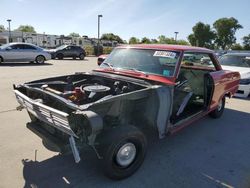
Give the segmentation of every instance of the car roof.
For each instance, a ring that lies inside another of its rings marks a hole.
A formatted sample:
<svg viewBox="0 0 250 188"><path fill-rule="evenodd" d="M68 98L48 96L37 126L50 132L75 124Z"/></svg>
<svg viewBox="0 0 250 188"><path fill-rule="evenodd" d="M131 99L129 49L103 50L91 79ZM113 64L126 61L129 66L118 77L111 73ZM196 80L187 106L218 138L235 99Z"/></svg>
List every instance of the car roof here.
<svg viewBox="0 0 250 188"><path fill-rule="evenodd" d="M235 52L231 52L223 55L224 56L228 55L233 56L250 56L250 52L239 52L235 53L237 52L233 53Z"/></svg>
<svg viewBox="0 0 250 188"><path fill-rule="evenodd" d="M123 45L116 47L119 48L127 48L144 49L150 49L165 50L182 51L202 52L209 53L213 53L213 51L205 48L189 46L185 45L178 45L160 44L137 44L133 45Z"/></svg>
<svg viewBox="0 0 250 188"><path fill-rule="evenodd" d="M41 48L31 43L17 42L12 42L14 43L9 43L10 47L12 45L22 44L20 45L28 45L32 46L36 48Z"/></svg>

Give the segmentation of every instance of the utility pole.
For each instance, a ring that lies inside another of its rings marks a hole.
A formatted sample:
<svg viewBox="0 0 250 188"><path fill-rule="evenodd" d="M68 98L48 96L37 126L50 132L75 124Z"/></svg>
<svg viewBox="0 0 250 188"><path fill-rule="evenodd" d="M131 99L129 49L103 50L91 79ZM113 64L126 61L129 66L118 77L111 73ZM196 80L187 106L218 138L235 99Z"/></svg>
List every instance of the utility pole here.
<svg viewBox="0 0 250 188"><path fill-rule="evenodd" d="M13 20L9 19L7 20L8 24L9 28L8 26L9 30L9 43L12 42L11 33L10 22Z"/></svg>
<svg viewBox="0 0 250 188"><path fill-rule="evenodd" d="M100 15L98 15L98 36L97 49L97 57L99 55L99 51L100 41L100 18L104 16Z"/></svg>
<svg viewBox="0 0 250 188"><path fill-rule="evenodd" d="M177 36L179 32L174 32L175 34L175 40L177 43Z"/></svg>

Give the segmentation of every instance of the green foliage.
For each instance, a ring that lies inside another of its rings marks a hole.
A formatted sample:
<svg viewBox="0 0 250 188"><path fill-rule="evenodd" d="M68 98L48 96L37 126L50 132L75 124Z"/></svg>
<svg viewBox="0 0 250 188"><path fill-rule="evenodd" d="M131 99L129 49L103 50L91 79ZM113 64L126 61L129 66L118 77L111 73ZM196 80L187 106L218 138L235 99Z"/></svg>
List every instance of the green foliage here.
<svg viewBox="0 0 250 188"><path fill-rule="evenodd" d="M73 32L68 35L70 37L80 37L80 34L78 33Z"/></svg>
<svg viewBox="0 0 250 188"><path fill-rule="evenodd" d="M203 22L199 22L191 29L193 30L193 34L190 34L188 37L188 39L191 45L195 46L204 47L208 47L208 48L212 46L212 42L215 38L215 33L211 30L210 25L202 23Z"/></svg>
<svg viewBox="0 0 250 188"><path fill-rule="evenodd" d="M29 25L21 25L15 30L18 31L27 32L36 33L36 32L33 26Z"/></svg>
<svg viewBox="0 0 250 188"><path fill-rule="evenodd" d="M146 44L150 44L151 43L150 39L146 38L148 37L144 37L141 39L141 43Z"/></svg>
<svg viewBox="0 0 250 188"><path fill-rule="evenodd" d="M124 42L119 36L112 33L106 33L101 36L101 40L105 40L116 41L121 44L125 43Z"/></svg>
<svg viewBox="0 0 250 188"><path fill-rule="evenodd" d="M156 39L151 39L150 43L151 42L153 44L157 44L158 42L158 40Z"/></svg>
<svg viewBox="0 0 250 188"><path fill-rule="evenodd" d="M245 50L250 50L250 34L248 35L243 37L243 45Z"/></svg>
<svg viewBox="0 0 250 188"><path fill-rule="evenodd" d="M158 43L161 44L177 44L177 42L173 39L175 38L168 38L164 35L160 35L158 38Z"/></svg>
<svg viewBox="0 0 250 188"><path fill-rule="evenodd" d="M103 54L110 54L113 49L113 47L103 47Z"/></svg>
<svg viewBox="0 0 250 188"><path fill-rule="evenodd" d="M129 44L139 44L140 42L140 40L139 39L135 37L131 37L129 40Z"/></svg>
<svg viewBox="0 0 250 188"><path fill-rule="evenodd" d="M215 21L213 25L215 30L216 30L216 37L215 42L217 46L222 48L223 50L228 49L236 42L235 34L237 30L243 28L238 22L238 20L232 17L230 18L222 18Z"/></svg>
<svg viewBox="0 0 250 188"><path fill-rule="evenodd" d="M191 45L185 40L177 40L177 44L180 45Z"/></svg>
<svg viewBox="0 0 250 188"><path fill-rule="evenodd" d="M94 55L94 47L92 45L88 45L83 47L85 51L87 56L90 55Z"/></svg>
<svg viewBox="0 0 250 188"><path fill-rule="evenodd" d="M243 46L238 43L234 44L231 46L232 51L233 50L243 50L244 49Z"/></svg>
<svg viewBox="0 0 250 188"><path fill-rule="evenodd" d="M6 31L5 30L5 29L4 25L0 25L0 32Z"/></svg>
<svg viewBox="0 0 250 188"><path fill-rule="evenodd" d="M187 41L183 40L177 40L177 41L173 38L169 38L163 35L160 35L158 38L158 43L161 44L172 44L185 45L189 45L189 43Z"/></svg>

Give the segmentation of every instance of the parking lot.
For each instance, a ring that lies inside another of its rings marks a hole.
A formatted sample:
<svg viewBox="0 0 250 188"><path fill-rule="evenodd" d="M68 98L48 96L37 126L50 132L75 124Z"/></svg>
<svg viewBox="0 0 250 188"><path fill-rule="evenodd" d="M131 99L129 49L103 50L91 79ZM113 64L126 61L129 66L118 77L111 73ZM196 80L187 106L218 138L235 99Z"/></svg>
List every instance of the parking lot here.
<svg viewBox="0 0 250 188"><path fill-rule="evenodd" d="M243 99L235 98L227 100L226 108L221 119L213 119L206 117L193 124L177 134L162 140L150 139L147 156L141 168L132 176L127 179L120 181L113 181L104 177L99 167L99 162L94 154L90 153L86 155L82 154L82 160L79 164L75 164L72 155L62 156L55 152L47 150L43 145L40 138L26 128L26 123L30 121L28 115L25 110L20 112L15 110L17 105L12 88L12 83L20 83L52 76L89 71L97 67L96 62L97 58L87 56L85 60L52 60L43 65L30 64L26 63L7 63L0 65L0 119L1 123L0 130L0 187L95 187L186 187L250 187L250 99Z"/></svg>

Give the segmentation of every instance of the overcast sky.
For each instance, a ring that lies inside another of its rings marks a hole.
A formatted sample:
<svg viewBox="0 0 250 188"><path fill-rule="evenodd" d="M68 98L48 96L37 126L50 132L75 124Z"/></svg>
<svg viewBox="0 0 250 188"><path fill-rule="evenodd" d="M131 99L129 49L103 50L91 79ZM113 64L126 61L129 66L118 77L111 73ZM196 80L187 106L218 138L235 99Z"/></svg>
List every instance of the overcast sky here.
<svg viewBox="0 0 250 188"><path fill-rule="evenodd" d="M62 34L66 35L72 32L74 32L91 37L97 37L97 15L102 13L101 26L101 34L111 32L118 35L127 40L132 36L140 38L145 36L149 38L156 38L160 35L165 35L168 37L174 37L174 32L179 31L178 39L187 39L187 37L192 31L192 27L199 21L212 25L215 20L224 17L235 17L244 28L238 31L236 35L239 43L243 36L250 34L250 19L249 15L250 1L246 0L231 1L227 0L187 0L183 1L179 0L0 0L0 25L7 27L6 19L12 19L11 28L14 29L21 25L32 25L38 33L57 34Z"/></svg>

